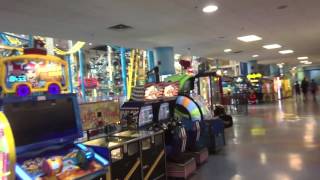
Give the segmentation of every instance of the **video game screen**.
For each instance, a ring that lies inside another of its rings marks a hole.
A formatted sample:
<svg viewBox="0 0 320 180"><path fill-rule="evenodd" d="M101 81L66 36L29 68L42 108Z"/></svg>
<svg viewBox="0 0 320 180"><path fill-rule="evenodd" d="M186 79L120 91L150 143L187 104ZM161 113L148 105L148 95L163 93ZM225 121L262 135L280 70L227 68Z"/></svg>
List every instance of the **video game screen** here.
<svg viewBox="0 0 320 180"><path fill-rule="evenodd" d="M152 123L153 119L153 113L152 106L145 106L141 108L139 116L139 127Z"/></svg>
<svg viewBox="0 0 320 180"><path fill-rule="evenodd" d="M77 135L78 131L77 123L77 119L74 110L72 98L64 98L62 99L49 100L37 101L27 101L17 102L11 103L5 102L3 107L5 115L6 115L11 126L13 133L16 147L32 144L73 135Z"/></svg>
<svg viewBox="0 0 320 180"><path fill-rule="evenodd" d="M164 103L160 105L159 116L158 118L159 120L160 121L168 119L170 114L169 103Z"/></svg>

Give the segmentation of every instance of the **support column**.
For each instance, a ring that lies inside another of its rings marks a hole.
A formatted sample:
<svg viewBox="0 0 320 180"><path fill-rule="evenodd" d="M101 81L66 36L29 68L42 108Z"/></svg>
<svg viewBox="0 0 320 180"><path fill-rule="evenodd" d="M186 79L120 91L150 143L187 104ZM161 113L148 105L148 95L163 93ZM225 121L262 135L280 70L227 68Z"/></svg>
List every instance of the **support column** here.
<svg viewBox="0 0 320 180"><path fill-rule="evenodd" d="M127 96L127 75L126 70L127 72L126 68L127 64L126 59L126 49L122 47L120 50L121 66L121 74L123 85L123 96Z"/></svg>
<svg viewBox="0 0 320 180"><path fill-rule="evenodd" d="M29 40L28 44L29 48L32 48L34 44L33 43L34 39L32 35L29 35Z"/></svg>
<svg viewBox="0 0 320 180"><path fill-rule="evenodd" d="M84 73L85 61L83 55L82 49L81 48L78 52L79 60L79 72L81 88L82 96L84 102L86 102L86 98L85 85L84 79L85 71Z"/></svg>
<svg viewBox="0 0 320 180"><path fill-rule="evenodd" d="M148 69L149 72L151 70L155 67L154 56L153 50L148 50L147 53ZM154 76L150 76L148 80L148 82L153 82L155 81L155 77Z"/></svg>
<svg viewBox="0 0 320 180"><path fill-rule="evenodd" d="M305 78L305 74L304 69L303 67L298 67L297 70L297 79L299 82L299 83Z"/></svg>
<svg viewBox="0 0 320 180"><path fill-rule="evenodd" d="M173 47L157 47L156 49L155 47L156 57L156 62L158 62L159 67L159 71L160 75L164 75L175 74L174 61L174 54Z"/></svg>
<svg viewBox="0 0 320 180"><path fill-rule="evenodd" d="M270 76L276 76L280 75L279 67L276 65L275 64L271 64L270 66L269 64L270 72Z"/></svg>
<svg viewBox="0 0 320 180"><path fill-rule="evenodd" d="M240 75L243 76L247 76L248 74L248 66L246 62L240 62Z"/></svg>
<svg viewBox="0 0 320 180"><path fill-rule="evenodd" d="M55 47L54 42L53 38L45 38L47 50L47 54L50 55L54 55L54 45Z"/></svg>

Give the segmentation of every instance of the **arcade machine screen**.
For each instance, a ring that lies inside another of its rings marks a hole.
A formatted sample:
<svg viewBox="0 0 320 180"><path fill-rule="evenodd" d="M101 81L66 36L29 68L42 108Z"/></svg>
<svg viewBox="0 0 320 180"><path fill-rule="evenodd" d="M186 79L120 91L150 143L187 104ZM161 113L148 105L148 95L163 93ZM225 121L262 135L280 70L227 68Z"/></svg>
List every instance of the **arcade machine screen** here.
<svg viewBox="0 0 320 180"><path fill-rule="evenodd" d="M210 108L203 98L201 96L197 95L194 95L193 93L192 97L193 99L200 107L204 120L209 120L213 118L213 115L209 108Z"/></svg>
<svg viewBox="0 0 320 180"><path fill-rule="evenodd" d="M211 102L212 94L211 88L210 77L200 77L199 80L199 91L206 103L209 104L210 108L212 106Z"/></svg>
<svg viewBox="0 0 320 180"><path fill-rule="evenodd" d="M152 106L143 106L140 111L139 118L139 127L141 127L152 123L153 121L153 111Z"/></svg>
<svg viewBox="0 0 320 180"><path fill-rule="evenodd" d="M81 144L74 145L73 142L75 139L80 137L80 118L77 116L74 97L52 99L37 101L28 100L19 102L17 101L5 101L3 109L10 123L16 144L17 160L16 172L19 177L23 179L32 179L43 180L52 178L64 180L93 177L98 177L105 176L105 166L109 163L105 159L87 148ZM93 158L88 159L89 156Z"/></svg>
<svg viewBox="0 0 320 180"><path fill-rule="evenodd" d="M235 93L242 93L247 91L248 89L248 84L245 78L243 77L236 77L234 80L235 84L234 82L235 86Z"/></svg>
<svg viewBox="0 0 320 180"><path fill-rule="evenodd" d="M169 103L164 103L160 105L159 114L159 118L158 116L159 121L161 121L169 119L170 114Z"/></svg>
<svg viewBox="0 0 320 180"><path fill-rule="evenodd" d="M75 120L75 115L73 106L72 99L59 99L55 100L38 101L37 103L30 101L20 103L19 102L15 103L5 104L4 111L9 121L14 135L16 147L22 147L31 144L38 143L54 139L62 138L68 136L77 136L79 132L78 131L78 126ZM32 133L29 132L32 128Z"/></svg>
<svg viewBox="0 0 320 180"><path fill-rule="evenodd" d="M232 79L229 77L223 77L222 86L223 92L223 96L227 96L231 95L231 92L232 94L234 88L233 87Z"/></svg>

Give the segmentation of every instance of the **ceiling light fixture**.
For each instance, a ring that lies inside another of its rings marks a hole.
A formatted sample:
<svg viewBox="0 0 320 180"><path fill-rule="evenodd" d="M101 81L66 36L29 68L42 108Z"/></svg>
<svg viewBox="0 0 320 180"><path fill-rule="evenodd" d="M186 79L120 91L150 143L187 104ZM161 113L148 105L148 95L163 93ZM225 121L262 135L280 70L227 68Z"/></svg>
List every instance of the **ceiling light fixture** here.
<svg viewBox="0 0 320 180"><path fill-rule="evenodd" d="M245 35L247 36L243 36L236 38L239 40L245 42L250 42L262 40L262 38L256 35Z"/></svg>
<svg viewBox="0 0 320 180"><path fill-rule="evenodd" d="M259 55L255 54L256 55L252 55L252 57L257 58L255 57L259 57Z"/></svg>
<svg viewBox="0 0 320 180"><path fill-rule="evenodd" d="M89 46L92 46L92 43L88 43Z"/></svg>
<svg viewBox="0 0 320 180"><path fill-rule="evenodd" d="M313 63L309 61L303 64L309 65Z"/></svg>
<svg viewBox="0 0 320 180"><path fill-rule="evenodd" d="M268 49L275 49L283 47L282 46L278 44L271 44L267 45L264 45L263 48Z"/></svg>
<svg viewBox="0 0 320 180"><path fill-rule="evenodd" d="M310 59L306 56L302 56L304 57L299 57L296 59L301 60L305 60Z"/></svg>
<svg viewBox="0 0 320 180"><path fill-rule="evenodd" d="M212 5L208 5L204 7L203 7L202 11L205 13L212 13L218 10L218 6L214 5L210 4Z"/></svg>
<svg viewBox="0 0 320 180"><path fill-rule="evenodd" d="M294 52L293 50L282 50L278 52L281 54L290 54Z"/></svg>
<svg viewBox="0 0 320 180"><path fill-rule="evenodd" d="M225 50L223 51L227 53L232 51L232 49L223 49Z"/></svg>
<svg viewBox="0 0 320 180"><path fill-rule="evenodd" d="M304 63L302 64L309 62L306 60L302 60L304 61L300 61L300 63Z"/></svg>

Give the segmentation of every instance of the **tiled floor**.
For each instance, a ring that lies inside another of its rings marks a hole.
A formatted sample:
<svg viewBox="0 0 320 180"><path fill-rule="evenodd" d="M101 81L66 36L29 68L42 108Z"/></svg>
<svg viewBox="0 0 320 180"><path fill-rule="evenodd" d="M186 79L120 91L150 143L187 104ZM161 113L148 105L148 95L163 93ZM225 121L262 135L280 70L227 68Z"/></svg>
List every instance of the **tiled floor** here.
<svg viewBox="0 0 320 180"><path fill-rule="evenodd" d="M240 116L234 117L235 121L234 127L227 130L227 145L223 152L216 155L211 155L209 161L200 168L191 178L193 180L286 180L316 180L320 178L320 102L317 103L311 100L307 102L293 98L278 103L263 105L255 105L249 106L249 112L248 116Z"/></svg>

